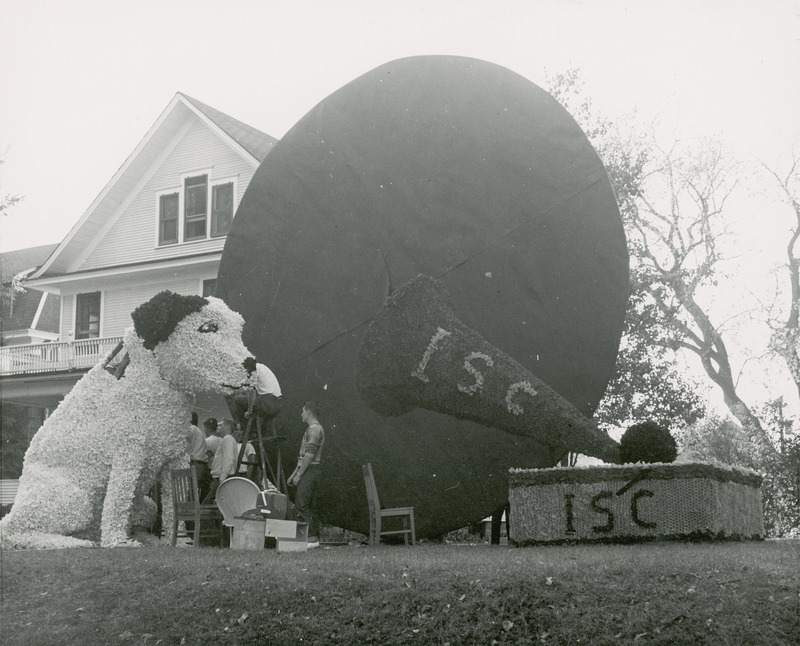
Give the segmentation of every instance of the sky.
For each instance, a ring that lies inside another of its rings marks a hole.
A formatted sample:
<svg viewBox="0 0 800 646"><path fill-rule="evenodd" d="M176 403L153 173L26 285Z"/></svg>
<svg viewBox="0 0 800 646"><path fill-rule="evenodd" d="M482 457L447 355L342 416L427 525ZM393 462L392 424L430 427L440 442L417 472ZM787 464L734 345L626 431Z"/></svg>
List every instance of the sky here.
<svg viewBox="0 0 800 646"><path fill-rule="evenodd" d="M0 218L0 252L60 241L77 222L179 90L278 138L321 100L356 77L396 58L426 54L467 55L504 66L545 87L548 76L579 67L595 106L610 117L632 120L679 140L718 134L739 158L781 164L793 143L800 145L800 0L525 0L323 1L215 0L0 0L0 194L18 194L25 198L11 213ZM741 206L744 219L751 217L753 253L774 253L792 221L775 205L774 213L752 197Z"/></svg>

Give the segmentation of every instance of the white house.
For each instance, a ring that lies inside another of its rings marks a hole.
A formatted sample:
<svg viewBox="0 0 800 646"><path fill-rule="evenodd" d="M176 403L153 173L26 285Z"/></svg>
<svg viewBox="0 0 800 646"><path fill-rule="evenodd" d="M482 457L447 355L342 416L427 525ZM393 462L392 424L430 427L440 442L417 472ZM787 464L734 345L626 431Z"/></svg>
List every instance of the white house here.
<svg viewBox="0 0 800 646"><path fill-rule="evenodd" d="M58 333L31 343L0 346L0 395L3 403L22 405L43 411L52 410L80 377L120 341L125 328L132 324L130 312L157 292L167 289L185 294L212 295L224 242L238 205L259 164L268 155L276 139L182 93L177 93L125 162L55 250L25 279L23 287L60 298ZM213 404L198 402L200 417L227 414L227 409L213 409Z"/></svg>

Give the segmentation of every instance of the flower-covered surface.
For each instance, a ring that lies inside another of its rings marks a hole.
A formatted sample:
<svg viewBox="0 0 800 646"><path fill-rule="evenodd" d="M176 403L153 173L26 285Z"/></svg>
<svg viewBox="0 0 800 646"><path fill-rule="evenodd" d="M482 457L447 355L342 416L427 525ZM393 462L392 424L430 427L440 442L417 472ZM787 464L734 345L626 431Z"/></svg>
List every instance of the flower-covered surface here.
<svg viewBox="0 0 800 646"><path fill-rule="evenodd" d="M717 463L688 462L684 463L633 464L541 469L510 469L511 540L518 544L575 541L609 541L672 537L687 538L760 538L764 536L763 513L760 488L762 476L749 469Z"/></svg>
<svg viewBox="0 0 800 646"><path fill-rule="evenodd" d="M108 547L139 544L130 535L135 528L150 525L157 510L147 494L161 473L163 491L170 492L169 470L188 466L187 441L192 393L200 391L227 392L251 383L250 373L242 363L251 355L241 341L243 318L213 296L186 308L186 297L163 291L134 314L135 326L125 332L123 344L130 361L121 379L107 370L103 361L83 377L36 433L25 457L19 488L12 511L0 522L0 545L5 548L45 548L100 545ZM142 322L172 306L184 315L151 351L137 330L146 329ZM172 529L171 496L163 496L163 526L169 534Z"/></svg>

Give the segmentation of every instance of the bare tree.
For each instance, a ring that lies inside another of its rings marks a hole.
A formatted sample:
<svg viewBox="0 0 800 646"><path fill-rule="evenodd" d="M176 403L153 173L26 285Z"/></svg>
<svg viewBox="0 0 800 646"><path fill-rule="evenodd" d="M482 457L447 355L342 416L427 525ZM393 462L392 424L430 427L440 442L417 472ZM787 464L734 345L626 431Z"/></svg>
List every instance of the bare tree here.
<svg viewBox="0 0 800 646"><path fill-rule="evenodd" d="M793 151L788 170L782 174L765 164L761 164L774 180L780 197L793 211L795 220L785 250L787 262L786 268L789 280L790 307L784 321L774 323L769 348L778 355L786 364L800 396L800 153Z"/></svg>
<svg viewBox="0 0 800 646"><path fill-rule="evenodd" d="M6 307L13 304L14 296L22 289L13 276L7 275L4 258L0 257L0 310L4 311ZM0 217L7 215L13 208L17 204L23 199L22 196L10 194L0 194ZM4 164L4 160L0 158L0 165Z"/></svg>
<svg viewBox="0 0 800 646"><path fill-rule="evenodd" d="M650 305L641 325L657 326L667 334L654 342L690 351L696 355L709 378L721 391L726 405L753 441L765 448L772 448L759 419L739 395L728 351L720 329L702 302L701 294L710 292L717 284L722 240L728 235L725 208L738 183L736 168L726 159L722 145L717 141L705 141L696 149L686 149L677 144L666 150L653 145L645 187L637 199L637 208L625 212L626 228L634 255L633 279L637 288L647 294Z"/></svg>
<svg viewBox="0 0 800 646"><path fill-rule="evenodd" d="M0 216L5 215L18 203L23 199L21 195L7 194L2 194L0 197ZM0 165L4 164L4 160L0 158Z"/></svg>
<svg viewBox="0 0 800 646"><path fill-rule="evenodd" d="M631 259L631 304L626 321L626 335L644 347L686 350L697 356L707 376L721 391L726 405L752 440L769 451L772 447L758 417L739 395L729 353L719 325L714 322L708 306L710 293L717 285L724 237L728 234L725 208L738 183L737 167L729 162L719 141L708 140L693 148L676 143L667 149L636 135L629 127L620 128L613 122L598 116L583 92L579 71L571 70L550 80L551 91L581 125L605 164L615 189L627 235ZM645 356L644 370L651 370L655 364L652 357Z"/></svg>

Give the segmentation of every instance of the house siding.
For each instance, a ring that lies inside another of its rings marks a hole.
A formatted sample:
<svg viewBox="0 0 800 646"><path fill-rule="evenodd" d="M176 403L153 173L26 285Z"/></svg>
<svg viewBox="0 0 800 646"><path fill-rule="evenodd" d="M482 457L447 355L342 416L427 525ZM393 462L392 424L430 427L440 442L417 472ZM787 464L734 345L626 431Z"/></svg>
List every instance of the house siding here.
<svg viewBox="0 0 800 646"><path fill-rule="evenodd" d="M209 171L210 182L225 179L235 180L235 210L256 169L234 151L203 123L197 118L193 124L186 130L171 152L154 171L127 205L83 262L72 270L87 270L123 264L156 261L201 253L214 250L221 250L224 245L224 237L157 247L157 194L170 190L181 191L182 177L188 173Z"/></svg>
<svg viewBox="0 0 800 646"><path fill-rule="evenodd" d="M198 280L194 278L183 278L168 282L151 285L140 285L123 290L111 290L104 293L104 336L113 336L122 335L126 329L132 325L131 313L140 305L162 290L169 290L180 294L193 295L198 295Z"/></svg>
<svg viewBox="0 0 800 646"><path fill-rule="evenodd" d="M131 314L133 310L159 292L165 290L187 295L199 295L202 281L194 276L184 276L161 282L133 285L121 287L99 288L94 287L80 292L102 291L102 310L101 333L103 337L121 336L132 323ZM75 293L65 293L62 298L62 317L61 340L68 340L75 327L74 314Z"/></svg>

